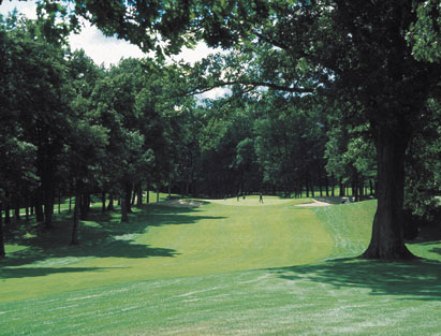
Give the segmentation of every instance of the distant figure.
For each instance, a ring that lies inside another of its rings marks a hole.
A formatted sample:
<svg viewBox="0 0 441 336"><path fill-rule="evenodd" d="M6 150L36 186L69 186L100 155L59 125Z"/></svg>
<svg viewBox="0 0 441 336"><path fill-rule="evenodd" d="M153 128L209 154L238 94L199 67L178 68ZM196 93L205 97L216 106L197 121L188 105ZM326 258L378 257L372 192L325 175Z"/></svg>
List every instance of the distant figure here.
<svg viewBox="0 0 441 336"><path fill-rule="evenodd" d="M240 192L238 192L237 195L237 201L241 200L240 199Z"/></svg>
<svg viewBox="0 0 441 336"><path fill-rule="evenodd" d="M263 195L261 192L259 195L259 203L263 203L262 204L264 203L263 199Z"/></svg>
<svg viewBox="0 0 441 336"><path fill-rule="evenodd" d="M246 195L244 193L242 197L243 199L244 201L246 199Z"/></svg>

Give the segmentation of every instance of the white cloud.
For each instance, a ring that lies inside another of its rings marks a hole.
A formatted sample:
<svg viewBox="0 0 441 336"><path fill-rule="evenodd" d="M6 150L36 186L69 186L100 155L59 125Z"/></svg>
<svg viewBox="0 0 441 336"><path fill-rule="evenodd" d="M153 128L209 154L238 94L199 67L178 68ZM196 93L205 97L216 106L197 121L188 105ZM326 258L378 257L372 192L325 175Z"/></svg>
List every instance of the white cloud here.
<svg viewBox="0 0 441 336"><path fill-rule="evenodd" d="M101 31L87 23L86 22L80 34L72 34L69 38L69 40L72 50L80 49L84 49L87 55L93 59L98 64L104 63L105 67L111 64L117 64L121 58L140 58L146 55L136 46L129 43L129 42L112 37L107 37L103 35Z"/></svg>
<svg viewBox="0 0 441 336"><path fill-rule="evenodd" d="M122 57L127 58L131 57L138 58L146 56L138 47L126 41L111 37L104 36L101 31L87 22L82 22L83 28L79 34L72 34L69 39L70 44L73 50L78 49L84 49L87 55L93 59L98 64L104 63L105 67L111 64L117 64ZM15 8L29 18L36 19L36 3L32 1L21 1L13 0L11 1L4 1L0 8L0 13L5 15ZM184 48L180 54L172 57L175 61L183 60L192 64L206 56L210 53L218 51L208 47L206 44L201 42L194 49Z"/></svg>
<svg viewBox="0 0 441 336"><path fill-rule="evenodd" d="M36 17L36 3L32 1L24 1L26 2L13 0L14 1L3 1L3 2L0 6L0 14L6 15L7 14L12 11L13 11L15 7L19 12L23 14L27 17L31 19L35 19Z"/></svg>
<svg viewBox="0 0 441 336"><path fill-rule="evenodd" d="M99 65L103 64L107 67L111 64L117 64L121 58L141 58L146 55L136 46L126 41L118 39L114 37L107 37L98 29L87 22L83 22L83 28L79 34L72 34L69 39L72 50L81 49ZM178 61L182 60L189 63L193 64L211 53L221 51L218 49L213 49L208 47L205 43L199 42L194 49L184 48L180 54L172 57L173 60ZM4 1L0 6L0 14L6 15L15 8L21 13L32 19L36 19L36 3L33 1L25 1L12 0ZM218 98L223 96L229 91L222 88L217 88L200 95L201 99L210 98Z"/></svg>

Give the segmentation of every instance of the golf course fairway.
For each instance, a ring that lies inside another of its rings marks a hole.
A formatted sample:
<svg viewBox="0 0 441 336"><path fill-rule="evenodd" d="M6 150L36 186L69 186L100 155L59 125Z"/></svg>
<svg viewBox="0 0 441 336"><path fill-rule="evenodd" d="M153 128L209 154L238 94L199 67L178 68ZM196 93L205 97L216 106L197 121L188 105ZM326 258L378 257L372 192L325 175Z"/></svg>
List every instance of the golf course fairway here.
<svg viewBox="0 0 441 336"><path fill-rule="evenodd" d="M8 257L0 263L0 335L376 335L436 335L441 329L439 311L441 296L441 245L438 241L409 244L411 250L424 259L410 263L383 263L354 259L367 247L376 201L318 207L300 207L296 205L312 201L307 199L296 200L265 196L263 205L258 203L258 196L249 196L245 199L209 200L193 202L198 206L176 205L166 202L148 205L132 214L129 223L121 224L117 212L101 215L97 206L90 219L81 223L79 246L68 246L71 224L67 213L61 215L53 231L37 233L29 227L29 233L7 245Z"/></svg>

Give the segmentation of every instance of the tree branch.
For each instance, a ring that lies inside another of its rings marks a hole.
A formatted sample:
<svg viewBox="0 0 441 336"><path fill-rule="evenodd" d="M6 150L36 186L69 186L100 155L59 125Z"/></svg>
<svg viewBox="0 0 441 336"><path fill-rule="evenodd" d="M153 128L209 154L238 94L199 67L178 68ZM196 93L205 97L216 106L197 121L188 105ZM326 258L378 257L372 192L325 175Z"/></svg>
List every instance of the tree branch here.
<svg viewBox="0 0 441 336"><path fill-rule="evenodd" d="M318 88L314 87L312 88L294 87L281 85L268 82L248 81L229 81L227 82L220 82L216 84L207 87L199 88L195 88L191 90L186 92L187 95L196 94L201 94L216 88L233 85L240 85L251 86L255 88L260 87L266 87L272 90L288 92L295 93L313 93Z"/></svg>

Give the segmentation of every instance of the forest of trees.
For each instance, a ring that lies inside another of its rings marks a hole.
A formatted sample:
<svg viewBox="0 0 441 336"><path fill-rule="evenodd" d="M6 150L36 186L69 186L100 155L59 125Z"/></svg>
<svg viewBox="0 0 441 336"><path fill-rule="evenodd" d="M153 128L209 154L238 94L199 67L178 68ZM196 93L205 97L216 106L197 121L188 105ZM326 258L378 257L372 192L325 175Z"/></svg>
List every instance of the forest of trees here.
<svg viewBox="0 0 441 336"><path fill-rule="evenodd" d="M72 198L75 205L72 214L72 244L78 244L79 220L87 218L92 195L101 197L103 211L112 210L114 202L119 201L122 221L127 221L132 205L142 205L142 194L147 190L158 190L193 196L216 197L256 192L279 193L288 196L344 196L349 187L356 201L369 194L378 199L371 243L364 255L368 258L395 259L412 257L404 244L404 228L410 213L415 222L439 223L440 219L435 197L441 193L441 76L440 9L436 1L391 1L324 0L320 1L150 1L106 2L77 0L66 7L55 1L39 1L38 20L29 20L15 13L0 19L0 256L5 256L3 227L34 218L41 228L51 229L55 204L61 199ZM97 66L83 51L71 51L66 36L78 28L79 17L88 19L105 33L129 40L146 51L155 50L155 56L143 59L124 59L109 68ZM181 47L193 45L200 40L225 50L193 65L170 62L166 55L178 53ZM217 87L228 87L229 94L218 100L202 100L198 94Z"/></svg>

